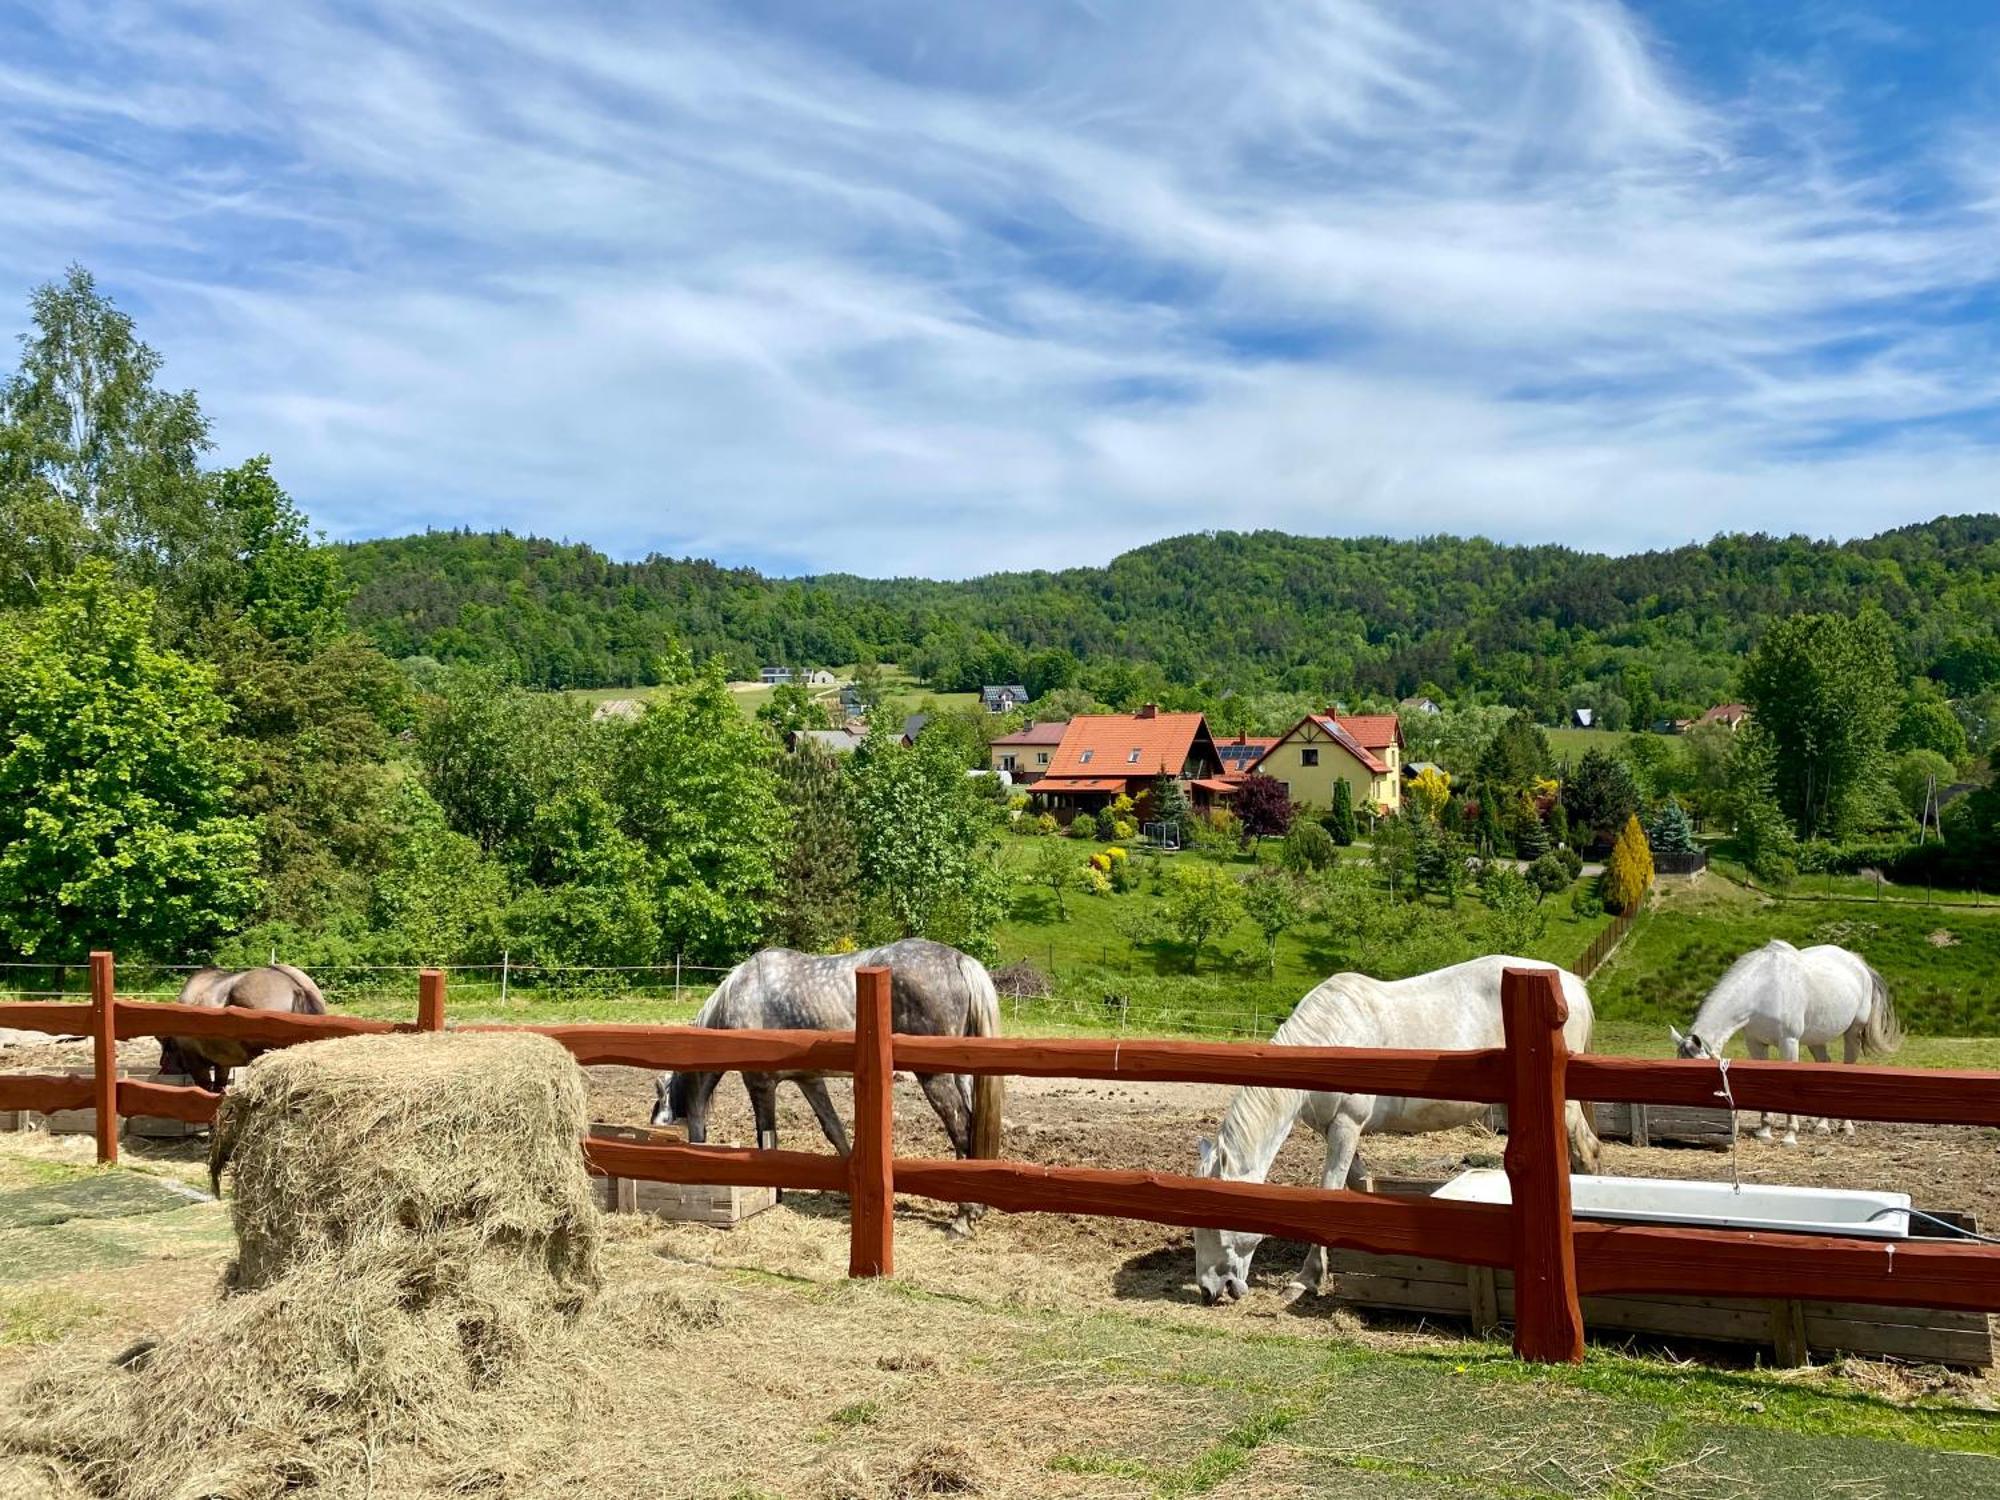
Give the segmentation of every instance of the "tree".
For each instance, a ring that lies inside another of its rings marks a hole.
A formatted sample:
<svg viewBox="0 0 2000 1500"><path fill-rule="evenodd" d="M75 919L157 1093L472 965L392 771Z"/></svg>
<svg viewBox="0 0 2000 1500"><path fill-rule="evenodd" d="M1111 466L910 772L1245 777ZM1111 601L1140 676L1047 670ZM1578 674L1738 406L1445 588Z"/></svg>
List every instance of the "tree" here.
<svg viewBox="0 0 2000 1500"><path fill-rule="evenodd" d="M256 824L231 808L231 793L243 774L236 746L224 733L228 713L209 669L156 646L150 629L155 604L149 594L121 589L104 563L85 564L34 613L0 622L0 943L23 955L48 954L61 961L94 948L120 948L175 960L203 950L252 910L258 897Z"/></svg>
<svg viewBox="0 0 2000 1500"><path fill-rule="evenodd" d="M1586 751L1562 790L1571 829L1582 830L1586 840L1607 842L1637 810L1640 796L1629 769L1622 761L1595 749Z"/></svg>
<svg viewBox="0 0 2000 1500"><path fill-rule="evenodd" d="M485 849L521 866L532 858L530 837L537 810L566 788L601 784L605 774L605 739L620 732L593 723L588 706L561 694L530 692L507 684L490 670L461 668L448 674L441 693L424 701L416 747L425 782L453 829L474 838ZM752 733L753 758L761 762L764 750ZM623 735L636 735L644 719Z"/></svg>
<svg viewBox="0 0 2000 1500"><path fill-rule="evenodd" d="M1338 861L1338 849L1323 825L1302 819L1295 822L1285 837L1280 856L1280 863L1287 872L1299 876L1310 875L1330 867Z"/></svg>
<svg viewBox="0 0 2000 1500"><path fill-rule="evenodd" d="M1068 828L1069 837L1080 840L1096 840L1100 831L1100 822L1096 815L1087 810L1080 810L1073 815Z"/></svg>
<svg viewBox="0 0 2000 1500"><path fill-rule="evenodd" d="M815 744L802 743L795 752L780 759L777 766L779 798L787 820L776 867L776 896L771 909L770 937L781 945L808 952L826 952L843 939L855 937L862 926L859 835L839 761Z"/></svg>
<svg viewBox="0 0 2000 1500"><path fill-rule="evenodd" d="M1243 900L1239 882L1223 868L1204 860L1184 859L1174 864L1165 877L1161 919L1190 953L1190 972L1198 971L1201 953L1210 940L1227 931L1243 914Z"/></svg>
<svg viewBox="0 0 2000 1500"><path fill-rule="evenodd" d="M1357 828L1350 790L1345 778L1337 778L1333 787L1331 808L1327 821L1327 828L1335 844L1345 848L1355 843Z"/></svg>
<svg viewBox="0 0 2000 1500"><path fill-rule="evenodd" d="M1263 867L1243 882L1241 897L1245 912L1264 938L1266 949L1267 971L1275 978L1275 955L1279 938L1303 919L1307 908L1303 890L1297 877L1285 871Z"/></svg>
<svg viewBox="0 0 2000 1500"><path fill-rule="evenodd" d="M738 711L718 659L685 684L658 694L617 741L612 783L621 829L650 853L663 953L681 954L698 962L734 961L759 939L776 885L776 864L785 821L766 744L755 726Z"/></svg>
<svg viewBox="0 0 2000 1500"><path fill-rule="evenodd" d="M832 728L832 721L825 707L804 685L796 683L782 683L773 688L771 698L756 711L756 719L769 727L781 742L799 730Z"/></svg>
<svg viewBox="0 0 2000 1500"><path fill-rule="evenodd" d="M1553 763L1553 757L1545 734L1530 711L1523 709L1516 712L1501 725L1478 758L1478 777L1483 787L1510 790L1522 788L1547 775Z"/></svg>
<svg viewBox="0 0 2000 1500"><path fill-rule="evenodd" d="M1067 921L1066 894L1081 888L1084 882L1077 858L1060 840L1049 839L1037 842L1031 864L1031 877L1036 884L1047 888L1053 895L1059 920Z"/></svg>
<svg viewBox="0 0 2000 1500"><path fill-rule="evenodd" d="M1436 823L1450 800L1451 780L1450 774L1437 768L1427 768L1409 780L1406 789L1407 800L1429 821Z"/></svg>
<svg viewBox="0 0 2000 1500"><path fill-rule="evenodd" d="M1513 842L1517 855L1524 860L1532 861L1548 851L1550 842L1538 808L1530 792L1524 789L1514 797L1511 808Z"/></svg>
<svg viewBox="0 0 2000 1500"><path fill-rule="evenodd" d="M190 598L190 607L211 615L238 613L251 628L302 655L347 634L347 608L355 590L345 579L333 549L313 543L304 517L271 475L269 457L261 456L208 476L215 535L205 551L209 565L206 578L192 567L183 591L205 590L206 598Z"/></svg>
<svg viewBox="0 0 2000 1500"><path fill-rule="evenodd" d="M857 654L852 686L864 711L871 711L883 701L885 690L884 674L874 652L864 646Z"/></svg>
<svg viewBox="0 0 2000 1500"><path fill-rule="evenodd" d="M1464 886L1469 849L1462 838L1417 814L1411 823L1413 876L1421 889L1436 891L1444 897L1449 905L1455 906ZM1412 810L1406 808L1405 817L1411 816Z"/></svg>
<svg viewBox="0 0 2000 1500"><path fill-rule="evenodd" d="M1553 846L1560 848L1568 846L1570 839L1570 832L1567 811L1559 798L1550 807L1547 825Z"/></svg>
<svg viewBox="0 0 2000 1500"><path fill-rule="evenodd" d="M1166 824L1179 830L1185 838L1188 825L1192 818L1192 810L1185 789L1176 777L1162 774L1154 779L1147 795L1147 809L1149 820Z"/></svg>
<svg viewBox="0 0 2000 1500"><path fill-rule="evenodd" d="M375 882L371 905L372 923L396 959L431 964L484 961L496 955L498 926L507 894L506 871L472 839L451 829L440 805L415 781L406 780L397 790L388 813L393 832L389 862Z"/></svg>
<svg viewBox="0 0 2000 1500"><path fill-rule="evenodd" d="M1370 846L1370 861L1394 897L1400 886L1407 884L1412 876L1417 844L1413 832L1415 822L1405 810L1405 814L1381 819L1373 833Z"/></svg>
<svg viewBox="0 0 2000 1500"><path fill-rule="evenodd" d="M1752 875L1781 885L1795 875L1796 835L1774 796L1775 749L1767 737L1746 730L1739 733L1729 759L1727 805L1740 857Z"/></svg>
<svg viewBox="0 0 2000 1500"><path fill-rule="evenodd" d="M1677 798L1670 795L1655 813L1647 828L1648 840L1653 851L1676 854L1692 854L1697 848L1692 823Z"/></svg>
<svg viewBox="0 0 2000 1500"><path fill-rule="evenodd" d="M1804 838L1842 831L1860 818L1867 790L1881 769L1883 747L1897 707L1895 643L1886 617L1871 611L1856 618L1838 614L1798 615L1778 620L1768 628L1743 669L1743 695L1754 716L1744 732L1767 736L1775 747L1774 790L1778 803Z"/></svg>
<svg viewBox="0 0 2000 1500"><path fill-rule="evenodd" d="M1638 910L1653 882L1653 861L1644 831L1635 814L1629 816L1607 862L1604 875L1604 900L1607 908L1621 914Z"/></svg>
<svg viewBox="0 0 2000 1500"><path fill-rule="evenodd" d="M1533 861L1526 872L1527 881L1535 889L1537 902L1566 888L1574 878L1560 853L1553 849Z"/></svg>
<svg viewBox="0 0 2000 1500"><path fill-rule="evenodd" d="M656 962L660 943L653 874L645 849L618 829L615 810L595 788L567 789L537 812L534 834L535 864L528 872L531 882L507 913L506 924L510 946L532 963L547 966L636 966Z"/></svg>
<svg viewBox="0 0 2000 1500"><path fill-rule="evenodd" d="M1518 956L1542 937L1546 929L1546 914L1541 905L1543 892L1510 865L1496 864L1488 866L1480 893L1488 911L1488 923L1493 951Z"/></svg>
<svg viewBox="0 0 2000 1500"><path fill-rule="evenodd" d="M1968 752L1968 741L1964 726L1949 704L1937 699L1915 699L1904 705L1887 740L1887 747L1893 751L1928 750L1952 762L1963 760Z"/></svg>
<svg viewBox="0 0 2000 1500"><path fill-rule="evenodd" d="M1941 791L1952 783L1954 772L1952 762L1934 750L1919 748L1907 750L1895 758L1891 773L1891 779L1901 804L1912 817L1921 817L1927 802L1933 791Z"/></svg>
<svg viewBox="0 0 2000 1500"><path fill-rule="evenodd" d="M1232 806L1241 823L1243 836L1246 841L1266 836L1282 836L1290 829L1293 817L1293 807L1285 785L1274 778L1253 773L1238 780Z"/></svg>
<svg viewBox="0 0 2000 1500"><path fill-rule="evenodd" d="M849 774L860 840L863 892L893 936L927 936L983 957L991 955L993 930L1004 910L1006 887L995 854L997 809L980 798L950 742L924 737L908 749L884 729L874 731L853 758Z"/></svg>

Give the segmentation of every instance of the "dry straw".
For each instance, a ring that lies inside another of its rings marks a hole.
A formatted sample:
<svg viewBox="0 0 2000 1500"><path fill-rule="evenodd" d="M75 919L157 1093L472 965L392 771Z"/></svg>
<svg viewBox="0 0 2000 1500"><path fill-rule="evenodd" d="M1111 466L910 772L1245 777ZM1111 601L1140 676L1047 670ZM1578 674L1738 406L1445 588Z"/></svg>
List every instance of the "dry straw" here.
<svg viewBox="0 0 2000 1500"><path fill-rule="evenodd" d="M633 1358L719 1316L715 1307L657 1295L644 1303L598 1303L600 1225L578 1149L588 1115L583 1077L566 1051L539 1037L447 1035L351 1037L273 1053L242 1073L217 1122L211 1168L231 1181L239 1251L221 1301L107 1365L61 1361L35 1376L0 1435L0 1452L37 1460L48 1495L85 1494L147 1500L247 1500L301 1490L323 1497L513 1492L529 1477L573 1466L607 1382Z"/></svg>

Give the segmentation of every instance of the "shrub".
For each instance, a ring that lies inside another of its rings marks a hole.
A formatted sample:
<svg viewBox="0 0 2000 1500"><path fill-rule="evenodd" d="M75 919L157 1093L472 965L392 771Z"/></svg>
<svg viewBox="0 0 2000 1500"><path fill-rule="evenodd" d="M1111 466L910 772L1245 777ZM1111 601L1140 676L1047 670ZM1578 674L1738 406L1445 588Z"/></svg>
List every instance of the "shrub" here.
<svg viewBox="0 0 2000 1500"><path fill-rule="evenodd" d="M1349 784L1343 778L1336 780L1332 795L1332 806L1326 820L1326 828L1334 843L1341 847L1352 846L1356 837L1356 822Z"/></svg>
<svg viewBox="0 0 2000 1500"><path fill-rule="evenodd" d="M1242 830L1241 821L1234 812L1226 808L1212 810L1205 821L1201 819L1191 820L1191 826L1205 828L1211 843L1235 842L1240 838Z"/></svg>
<svg viewBox="0 0 2000 1500"><path fill-rule="evenodd" d="M1121 817L1114 819L1111 823L1111 831L1109 836L1116 839L1128 841L1136 837L1138 832L1138 825L1130 819Z"/></svg>
<svg viewBox="0 0 2000 1500"><path fill-rule="evenodd" d="M1527 880L1537 893L1537 902L1568 887L1575 877L1560 853L1549 851L1536 858L1530 865L1526 873Z"/></svg>
<svg viewBox="0 0 2000 1500"><path fill-rule="evenodd" d="M1553 852L1561 861L1566 871L1569 880L1574 881L1580 877L1584 863L1580 855L1571 847L1565 846Z"/></svg>
<svg viewBox="0 0 2000 1500"><path fill-rule="evenodd" d="M1681 854L1696 852L1696 846L1692 822L1676 797L1669 795L1654 816L1646 831L1651 847L1659 852Z"/></svg>
<svg viewBox="0 0 2000 1500"><path fill-rule="evenodd" d="M1286 871L1295 875L1305 875L1329 868L1338 861L1338 850L1333 836L1321 824L1300 820L1295 823L1284 838L1279 861Z"/></svg>
<svg viewBox="0 0 2000 1500"><path fill-rule="evenodd" d="M1653 860L1644 832L1635 813L1629 815L1608 860L1603 878L1603 897L1605 906L1613 912L1621 914L1637 911L1653 882Z"/></svg>
<svg viewBox="0 0 2000 1500"><path fill-rule="evenodd" d="M1069 835L1076 839L1095 839L1098 834L1098 819L1089 811L1081 811L1076 814L1069 826Z"/></svg>
<svg viewBox="0 0 2000 1500"><path fill-rule="evenodd" d="M1032 832L1039 836L1049 836L1058 833L1060 829L1059 821L1050 813L1044 812L1034 819L1031 826Z"/></svg>
<svg viewBox="0 0 2000 1500"><path fill-rule="evenodd" d="M1245 838L1286 835L1293 822L1293 808L1284 784L1274 778L1259 774L1250 774L1237 783L1234 810Z"/></svg>
<svg viewBox="0 0 2000 1500"><path fill-rule="evenodd" d="M1571 899L1572 911L1579 918L1592 918L1602 914L1605 905L1595 890L1588 886L1582 886L1573 891Z"/></svg>

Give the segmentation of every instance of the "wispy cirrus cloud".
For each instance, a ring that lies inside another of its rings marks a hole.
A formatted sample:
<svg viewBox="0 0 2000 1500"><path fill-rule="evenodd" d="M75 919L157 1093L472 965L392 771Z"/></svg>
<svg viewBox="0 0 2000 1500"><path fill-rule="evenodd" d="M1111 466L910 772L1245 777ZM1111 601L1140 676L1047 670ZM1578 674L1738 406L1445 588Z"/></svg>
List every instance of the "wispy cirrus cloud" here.
<svg viewBox="0 0 2000 1500"><path fill-rule="evenodd" d="M524 4L75 6L0 23L0 280L24 288L75 258L99 271L210 407L226 450L269 450L298 498L336 535L381 534L429 524L504 525L587 538L618 552L692 551L798 570L969 572L1099 558L1159 534L1224 525L1412 534L1449 529L1624 549L1742 527L1848 533L1993 502L1996 368L1988 317L2000 248L1979 91L1924 77L1921 45L1855 22L1749 58L1731 37L1681 33L1597 0L1435 7L1027 2L1003 7L765 4L599 7L588 18ZM1881 79L1851 80L1888 47L1935 118L1922 143L1883 149Z"/></svg>

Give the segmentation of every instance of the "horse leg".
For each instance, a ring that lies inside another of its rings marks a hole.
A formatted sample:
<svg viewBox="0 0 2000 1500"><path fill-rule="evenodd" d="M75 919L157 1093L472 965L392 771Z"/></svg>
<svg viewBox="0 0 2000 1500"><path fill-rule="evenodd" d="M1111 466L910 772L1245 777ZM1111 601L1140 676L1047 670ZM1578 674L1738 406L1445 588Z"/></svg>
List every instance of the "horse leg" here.
<svg viewBox="0 0 2000 1500"><path fill-rule="evenodd" d="M844 1157L850 1154L851 1149L843 1122L834 1107L822 1078L814 1077L797 1080L799 1089L812 1107L827 1138L838 1154Z"/></svg>
<svg viewBox="0 0 2000 1500"><path fill-rule="evenodd" d="M1794 1063L1798 1062L1799 1042L1796 1037L1785 1037L1779 1044L1779 1054L1783 1061ZM1797 1147L1797 1129L1799 1117L1794 1113L1784 1117L1787 1122L1786 1132L1780 1144L1791 1147Z"/></svg>
<svg viewBox="0 0 2000 1500"><path fill-rule="evenodd" d="M1756 1139L1769 1143L1773 1138L1771 1113L1767 1110L1760 1112L1758 1125L1754 1133ZM1746 1039L1746 1048L1753 1059L1761 1061L1769 1059L1770 1050L1767 1044L1754 1039Z"/></svg>
<svg viewBox="0 0 2000 1500"><path fill-rule="evenodd" d="M769 1074L746 1074L744 1080L753 1109L758 1149L776 1149L778 1142L776 1107L777 1080Z"/></svg>
<svg viewBox="0 0 2000 1500"><path fill-rule="evenodd" d="M1849 1065L1855 1064L1862 1056L1864 1037L1864 1024L1858 1024L1845 1032L1843 1038L1843 1061ZM1843 1121L1842 1128L1844 1134L1852 1137L1855 1133L1855 1121L1849 1117Z"/></svg>
<svg viewBox="0 0 2000 1500"><path fill-rule="evenodd" d="M1807 1048L1815 1060L1822 1063L1830 1063L1829 1050L1825 1044L1814 1044L1808 1043ZM1818 1134L1830 1134L1833 1123L1829 1117L1817 1117L1815 1127Z"/></svg>
<svg viewBox="0 0 2000 1500"><path fill-rule="evenodd" d="M972 1117L966 1094L957 1075L943 1074L920 1075L916 1079L946 1130L958 1159L969 1158L972 1150ZM948 1232L955 1238L970 1237L972 1226L986 1211L985 1205L961 1203Z"/></svg>
<svg viewBox="0 0 2000 1500"><path fill-rule="evenodd" d="M1357 1155L1362 1123L1342 1113L1326 1130L1327 1151L1321 1178L1322 1189L1359 1188L1361 1168ZM1317 1293L1323 1284L1327 1268L1327 1251L1324 1245L1315 1244L1309 1250L1301 1270L1283 1293L1283 1305L1290 1306L1309 1292Z"/></svg>

